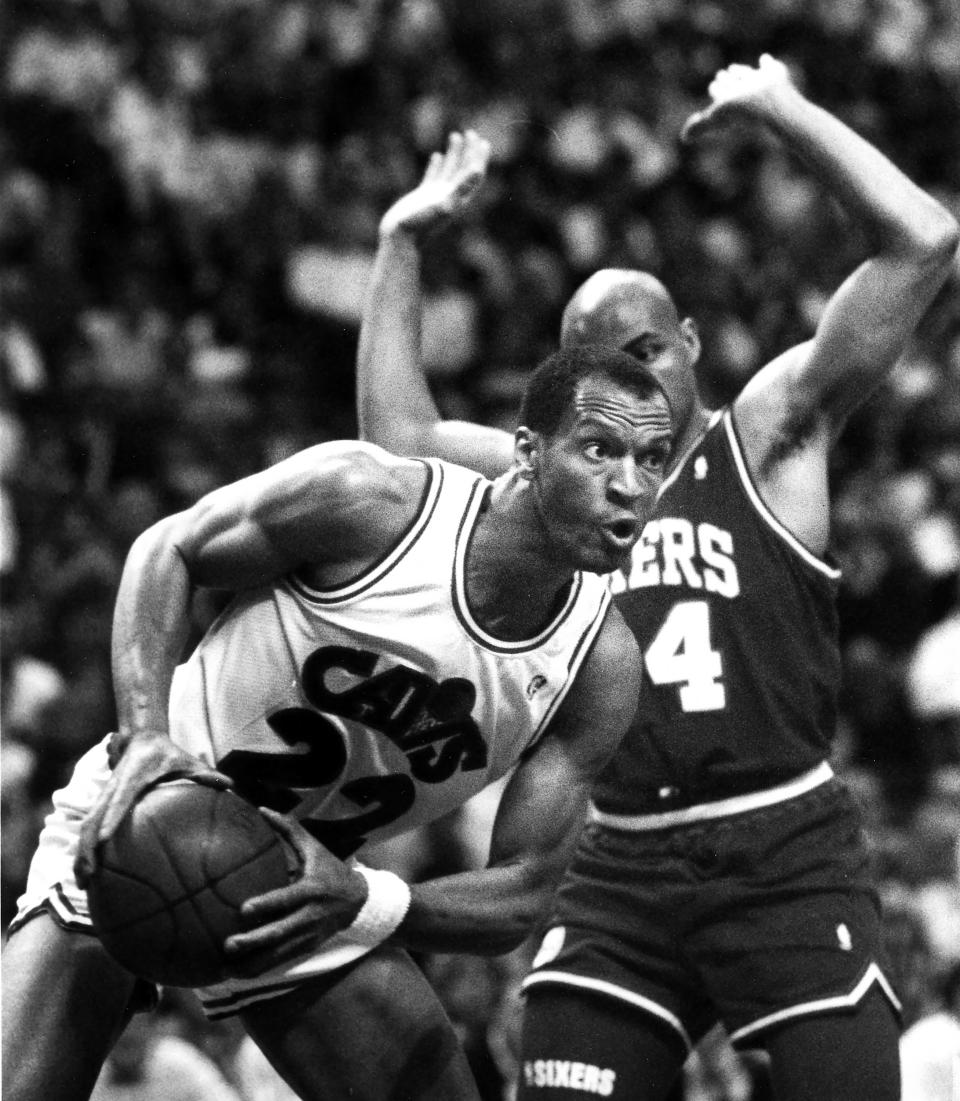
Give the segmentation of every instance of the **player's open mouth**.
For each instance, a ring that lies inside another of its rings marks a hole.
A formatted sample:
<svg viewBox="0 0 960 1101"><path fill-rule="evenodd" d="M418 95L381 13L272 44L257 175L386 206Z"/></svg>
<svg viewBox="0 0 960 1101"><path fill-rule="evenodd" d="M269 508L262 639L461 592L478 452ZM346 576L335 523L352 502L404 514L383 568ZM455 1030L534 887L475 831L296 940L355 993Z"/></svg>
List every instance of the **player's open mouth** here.
<svg viewBox="0 0 960 1101"><path fill-rule="evenodd" d="M638 536L639 527L637 521L632 518L626 518L610 522L603 525L603 530L606 538L620 550L627 550L635 543Z"/></svg>

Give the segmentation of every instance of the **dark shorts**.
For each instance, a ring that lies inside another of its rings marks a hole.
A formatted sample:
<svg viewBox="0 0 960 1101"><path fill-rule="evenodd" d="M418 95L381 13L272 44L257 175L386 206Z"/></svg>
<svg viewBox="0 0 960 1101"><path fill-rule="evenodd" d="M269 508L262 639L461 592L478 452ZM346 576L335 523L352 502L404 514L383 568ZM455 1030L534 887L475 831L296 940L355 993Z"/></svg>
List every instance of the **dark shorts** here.
<svg viewBox="0 0 960 1101"><path fill-rule="evenodd" d="M735 1043L747 1046L762 1032L796 1016L854 1009L871 985L878 983L898 1011L900 1005L885 972L880 911L858 809L842 784L832 779L806 794L760 809L668 829L632 832L589 823L557 897L547 933L523 987L529 990L542 983L560 983L607 995L661 1019L691 1045L718 1020L722 1020Z"/></svg>

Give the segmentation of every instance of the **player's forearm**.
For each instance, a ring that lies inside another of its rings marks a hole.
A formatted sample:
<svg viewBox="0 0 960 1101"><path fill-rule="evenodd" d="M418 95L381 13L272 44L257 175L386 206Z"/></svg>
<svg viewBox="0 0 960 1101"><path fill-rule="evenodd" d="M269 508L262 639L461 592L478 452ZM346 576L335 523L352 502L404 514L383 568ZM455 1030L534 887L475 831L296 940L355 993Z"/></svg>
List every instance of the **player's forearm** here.
<svg viewBox="0 0 960 1101"><path fill-rule="evenodd" d="M112 641L112 662L119 728L124 734L134 735L140 732L163 732L167 731L169 691L174 670L181 657L189 629L189 606L191 587L186 567L173 543L171 522L163 521L139 537L129 553L115 605Z"/></svg>
<svg viewBox="0 0 960 1101"><path fill-rule="evenodd" d="M951 255L956 246L956 223L947 210L908 178L882 153L836 117L808 100L796 89L790 87L783 90L778 99L778 110L769 117L771 127L791 150L801 157L816 177L832 191L848 212L860 222L872 237L874 248L879 252L921 260Z"/></svg>
<svg viewBox="0 0 960 1101"><path fill-rule="evenodd" d="M440 418L423 369L421 351L421 317L422 305L420 281L421 262L419 248L412 233L401 230L381 235L366 299L359 340L357 367L357 406L360 437L400 454L424 453L423 443Z"/></svg>
<svg viewBox="0 0 960 1101"><path fill-rule="evenodd" d="M549 902L562 870L562 864L553 858L450 875L413 886L410 909L394 937L395 941L414 951L465 952L476 954L501 954L516 948L530 933Z"/></svg>

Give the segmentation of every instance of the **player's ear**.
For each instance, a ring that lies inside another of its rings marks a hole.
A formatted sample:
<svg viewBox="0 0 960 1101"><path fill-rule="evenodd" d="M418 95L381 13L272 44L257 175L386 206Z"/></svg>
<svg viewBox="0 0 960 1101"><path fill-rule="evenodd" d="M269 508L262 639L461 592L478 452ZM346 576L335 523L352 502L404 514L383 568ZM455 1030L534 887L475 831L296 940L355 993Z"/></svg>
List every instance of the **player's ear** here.
<svg viewBox="0 0 960 1101"><path fill-rule="evenodd" d="M531 481L535 476L539 460L540 440L540 435L524 426L520 426L516 429L514 441L514 464L522 477Z"/></svg>
<svg viewBox="0 0 960 1101"><path fill-rule="evenodd" d="M693 319L688 317L681 322L680 326L683 342L688 351L689 359L691 365L696 364L699 360L701 352L701 343L698 328L696 323Z"/></svg>

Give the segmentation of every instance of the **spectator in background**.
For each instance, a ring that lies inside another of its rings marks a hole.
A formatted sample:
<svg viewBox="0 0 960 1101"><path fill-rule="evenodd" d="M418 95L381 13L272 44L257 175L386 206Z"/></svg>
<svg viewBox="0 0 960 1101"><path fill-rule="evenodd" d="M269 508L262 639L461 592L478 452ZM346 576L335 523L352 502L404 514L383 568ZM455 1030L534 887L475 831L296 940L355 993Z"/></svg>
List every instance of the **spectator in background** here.
<svg viewBox="0 0 960 1101"><path fill-rule="evenodd" d="M900 1045L903 1077L902 1101L956 1101L960 1094L960 963L956 963L943 978L940 987L940 1004L927 1012L904 1033Z"/></svg>
<svg viewBox="0 0 960 1101"><path fill-rule="evenodd" d="M923 744L925 754L935 767L951 766L960 771L960 600L951 612L924 631L909 658L907 668L907 689L910 706L919 723L918 735Z"/></svg>

